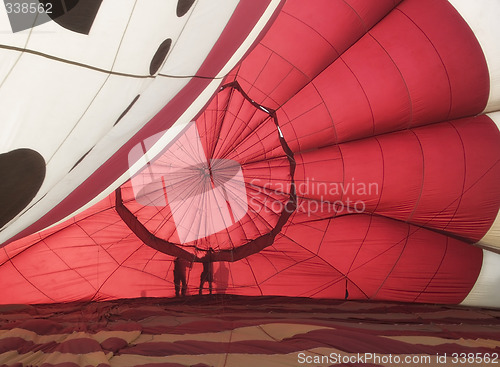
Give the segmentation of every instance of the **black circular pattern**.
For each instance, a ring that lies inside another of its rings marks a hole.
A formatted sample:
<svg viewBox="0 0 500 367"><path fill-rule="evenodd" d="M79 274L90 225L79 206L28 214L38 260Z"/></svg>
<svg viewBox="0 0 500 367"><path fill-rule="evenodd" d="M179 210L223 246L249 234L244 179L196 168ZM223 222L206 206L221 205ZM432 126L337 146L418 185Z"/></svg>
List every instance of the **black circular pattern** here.
<svg viewBox="0 0 500 367"><path fill-rule="evenodd" d="M152 59L150 66L150 75L155 75L165 60L168 53L170 49L172 43L172 39L169 38L162 42L156 52Z"/></svg>
<svg viewBox="0 0 500 367"><path fill-rule="evenodd" d="M194 0L178 0L177 7L176 11L177 17L181 17L185 15L190 9L194 3L196 1Z"/></svg>
<svg viewBox="0 0 500 367"><path fill-rule="evenodd" d="M19 149L6 153L0 155L0 228L2 227L23 210L32 200L36 195L40 188L44 180L46 172L46 166L44 158L36 151L29 149Z"/></svg>

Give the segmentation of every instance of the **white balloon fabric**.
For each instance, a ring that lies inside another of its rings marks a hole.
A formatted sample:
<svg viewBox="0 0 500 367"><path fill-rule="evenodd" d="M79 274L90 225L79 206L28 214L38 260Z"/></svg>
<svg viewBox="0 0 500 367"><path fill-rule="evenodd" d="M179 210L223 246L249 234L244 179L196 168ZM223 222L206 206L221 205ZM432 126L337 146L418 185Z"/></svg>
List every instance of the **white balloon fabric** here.
<svg viewBox="0 0 500 367"><path fill-rule="evenodd" d="M21 232L20 236L40 230L70 215L96 197L108 193L128 178L128 150L146 137L173 128L155 149L158 153L201 109L217 89L222 79L257 40L282 1L227 0L214 2L209 0L142 0L28 1L24 3L7 1L0 11L0 191L0 245Z"/></svg>

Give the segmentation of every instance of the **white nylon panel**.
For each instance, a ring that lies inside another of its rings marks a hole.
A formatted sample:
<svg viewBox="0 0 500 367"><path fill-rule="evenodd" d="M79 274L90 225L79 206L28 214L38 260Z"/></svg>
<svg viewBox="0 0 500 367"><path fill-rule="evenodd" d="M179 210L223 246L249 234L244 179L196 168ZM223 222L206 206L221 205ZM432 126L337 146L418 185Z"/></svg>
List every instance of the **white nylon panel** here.
<svg viewBox="0 0 500 367"><path fill-rule="evenodd" d="M179 38L172 47L170 55L160 71L161 74L169 75L194 76L210 51L224 29L228 21L223 21L230 18L239 1L237 0L217 0L224 5L220 7L214 7L211 1L197 1L191 14L185 15L189 17L189 21L183 30Z"/></svg>
<svg viewBox="0 0 500 367"><path fill-rule="evenodd" d="M29 148L35 150L43 156L47 162L61 142L70 132L94 97L96 92L105 81L106 75L70 64L57 62L52 60L24 53L0 88L0 120L2 124L2 134L0 134L0 152L4 152L19 148ZM5 133L6 126L9 133ZM65 173L61 172L58 177Z"/></svg>
<svg viewBox="0 0 500 367"><path fill-rule="evenodd" d="M81 157L95 146L93 150L100 147L100 141L109 133L115 123L139 93L143 93L143 89L151 84L152 80L111 75L83 114L75 127L62 143L56 154L50 160L48 168L62 171L68 173L76 161L67 159L74 154ZM121 133L119 138L115 138L116 142L107 145L105 149L99 149L100 155L93 157L93 162L88 162L93 167L97 162L104 163L113 151L117 150L124 139L128 139L130 135L136 132L139 128L138 123L142 125L149 120L150 116L154 114L153 110L143 116L133 119L125 117L119 121ZM82 180L92 173L95 167L80 171L82 168L79 163L78 170ZM166 89L163 94L156 96L159 100L170 90ZM156 101L157 105L161 103Z"/></svg>
<svg viewBox="0 0 500 367"><path fill-rule="evenodd" d="M134 10L122 42L113 70L126 73L144 75L149 75L149 69L151 61L161 43L169 38L175 42L189 18L187 14L180 18L176 14L176 9L177 1L153 0L140 1ZM225 24L228 19L220 19L221 23ZM212 5L214 9L219 10L219 8ZM213 47L210 42L207 47Z"/></svg>
<svg viewBox="0 0 500 367"><path fill-rule="evenodd" d="M126 100L122 95L128 90L124 86L132 79L115 76L106 85L77 125L48 164L46 178L39 192L33 202L37 202L23 216L22 220L14 221L3 230L0 237L13 235L24 228L26 223L32 223L40 218L45 213L47 208L51 208L56 205L76 188L125 143L165 105L165 101L170 100L190 80L184 79L156 78L119 123L111 130L112 125L133 99L136 94L129 92ZM93 145L92 150L75 169L69 172L72 167ZM105 123L104 116L99 117L99 111L105 110L108 104L107 116L113 118ZM122 102L119 108L112 109L108 103L114 99ZM69 133L64 131L59 138L61 139ZM47 136L42 131L38 136ZM49 145L54 140L46 139ZM108 127L95 127L100 124ZM50 145L54 149L58 147L54 145ZM206 99L201 106L205 104Z"/></svg>
<svg viewBox="0 0 500 367"><path fill-rule="evenodd" d="M492 226L481 240L477 243L481 245L481 246L493 249L500 249L500 212L499 212Z"/></svg>
<svg viewBox="0 0 500 367"><path fill-rule="evenodd" d="M12 70L18 60L20 59L21 53L15 51L9 50L0 49L0 58L3 62L0 62L0 88L7 77Z"/></svg>
<svg viewBox="0 0 500 367"><path fill-rule="evenodd" d="M26 31L13 33L7 13L4 9L4 4L0 4L1 8L0 9L0 45L2 46L4 45L8 47L24 48L30 34L29 30Z"/></svg>
<svg viewBox="0 0 500 367"><path fill-rule="evenodd" d="M103 199L132 176L143 168L151 158L153 158L163 150L176 136L180 134L187 125L192 117L206 104L220 84L221 80L215 79L210 84L200 95L196 101L192 104L189 107L171 128L166 131L159 141L148 150L144 157L131 167L112 184L104 190L96 197L88 203L54 225L60 223L81 212L95 204L99 201ZM89 155L75 170L70 173L65 181L59 183L59 187L63 190L69 181L78 180L79 169L85 169L84 167L88 165L93 167L92 162L95 157L94 153ZM0 243L5 232L6 237L11 232L16 233L15 226L19 224L16 222L0 233ZM122 121L118 124L122 126ZM108 142L113 142L112 138Z"/></svg>
<svg viewBox="0 0 500 367"><path fill-rule="evenodd" d="M64 29L52 21L32 29L12 34L6 15L0 11L0 28L6 29L0 36L0 56L6 55L0 74L5 80L0 86L0 120L3 124L0 139L0 153L21 147L31 148L42 154L47 162L47 177L40 191L25 212L18 215L0 233L0 244L36 221L68 195L127 141L189 82L190 78L142 77L114 75L91 69L95 67L107 70L115 63L113 72L148 74L151 60L159 45L167 38L174 38L180 24L188 21L189 25L183 30L203 44L190 45L183 48L177 41L178 54L169 53L166 60L198 69L225 27L237 4L237 0L224 0L229 9L222 9L221 5L207 0L197 2L188 13L178 19L175 14L176 1L168 1L169 14L151 12L153 1L158 6L167 6L163 0L152 0L147 5L139 0L131 18L134 0L105 0L102 5L89 35L81 35ZM150 154L161 151L165 146L209 100L220 84L220 80L215 80L197 97L166 136L152 148ZM268 10L266 20L260 20L238 51L241 55L255 40L279 2L274 0ZM107 195L130 176L125 173L99 196ZM38 55L12 50L11 46L22 48L27 42L32 49L45 55ZM139 93L140 98L117 125L112 127L118 118ZM224 67L228 72L240 58L234 56ZM72 170L73 165L91 148L90 153ZM161 23L168 23L160 34L151 36L161 27ZM130 173L140 170L140 165L134 165ZM167 19L177 20L172 29ZM199 6L199 16L192 17ZM126 36L121 39L127 26ZM184 49L187 54L179 53Z"/></svg>
<svg viewBox="0 0 500 367"><path fill-rule="evenodd" d="M500 308L500 294L499 290L500 280L500 254L495 253L487 250L483 250L483 262L480 274L473 288L461 304L467 306L489 307L496 308Z"/></svg>
<svg viewBox="0 0 500 367"><path fill-rule="evenodd" d="M25 48L73 62L91 66L106 70L110 70L131 14L135 0L104 0L88 35L72 32L51 21L38 26L18 33L29 33L29 39ZM149 29L145 28L142 33L145 41L149 35ZM7 40L0 39L0 43L10 42L10 35Z"/></svg>
<svg viewBox="0 0 500 367"><path fill-rule="evenodd" d="M500 111L500 43L499 39L500 29L500 1L496 0L481 0L477 1L465 0L448 0L467 22L475 34L483 50L487 62L490 75L490 94L488 102L484 112Z"/></svg>
<svg viewBox="0 0 500 367"><path fill-rule="evenodd" d="M213 80L207 88L202 92L198 98L183 114L177 121L153 147L149 150L145 156L154 157L158 154L187 126L191 119L206 103L220 84L221 80ZM254 42L282 0L273 0L268 7L262 17L237 51L221 71L219 75L221 77L231 70ZM84 206L57 223L59 223L81 212L103 199L124 182L142 169L149 160L144 158L141 159L111 185L100 193L99 195ZM122 127L127 125L132 121L135 114L140 116L140 107L143 102L139 100L128 113L124 119L118 124ZM85 163L94 159L95 148L80 166L84 167ZM73 171L69 176L73 177ZM112 133L116 133L115 129Z"/></svg>
<svg viewBox="0 0 500 367"><path fill-rule="evenodd" d="M37 220L48 210L56 205L77 187L128 140L188 83L190 79L140 78L111 75L90 68L110 69L119 50L114 71L148 76L151 61L159 46L166 38L175 37L189 18L187 14L179 19L175 13L177 1L151 0L147 2L138 1L134 9L135 0L104 1L88 36L66 30L52 21L22 32L12 33L6 12L0 12L0 28L6 30L0 34L0 45L2 60L0 71L0 120L2 124L2 133L0 137L0 153L23 147L32 149L42 154L47 164L46 177L28 212L21 213L8 224L1 235L0 242L16 233ZM135 105L114 129L114 123L138 94L142 94ZM70 172L75 163L92 148L94 148L74 170ZM44 54L39 56L21 50L26 44L29 49ZM219 19L224 26L228 19ZM22 220L15 220L22 215Z"/></svg>

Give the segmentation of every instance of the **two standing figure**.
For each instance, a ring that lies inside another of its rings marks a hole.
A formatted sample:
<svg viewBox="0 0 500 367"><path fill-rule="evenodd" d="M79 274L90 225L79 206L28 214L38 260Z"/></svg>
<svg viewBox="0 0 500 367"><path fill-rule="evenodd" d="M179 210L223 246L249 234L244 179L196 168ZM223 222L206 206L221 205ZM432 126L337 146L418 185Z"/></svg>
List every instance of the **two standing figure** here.
<svg viewBox="0 0 500 367"><path fill-rule="evenodd" d="M190 262L182 258L178 257L174 260L174 276L175 294L177 298L180 295L185 296L187 289L187 279L186 274L187 268L192 266ZM212 294L213 272L213 266L212 257L213 251L211 248L203 259L203 270L201 274L200 281L199 292L200 296L203 292L204 283L208 282L209 294Z"/></svg>

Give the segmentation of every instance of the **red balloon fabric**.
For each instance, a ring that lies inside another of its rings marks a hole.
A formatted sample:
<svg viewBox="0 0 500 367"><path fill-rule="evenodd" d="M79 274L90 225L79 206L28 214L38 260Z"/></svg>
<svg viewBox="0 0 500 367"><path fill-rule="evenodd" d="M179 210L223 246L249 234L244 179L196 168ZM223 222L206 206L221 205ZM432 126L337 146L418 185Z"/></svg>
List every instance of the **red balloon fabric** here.
<svg viewBox="0 0 500 367"><path fill-rule="evenodd" d="M474 31L452 4L445 0L361 1L311 1L289 0L264 38L226 78L221 89L198 116L145 170L123 185L120 190L68 221L5 246L0 256L1 303L45 303L174 295L174 260L177 256L192 260L187 276L188 294L198 293L203 262L213 262L214 292L256 296L265 295L458 304L474 296L472 304L499 307L500 302L484 293L487 271L500 262L499 255L474 246L492 229L500 207L500 133L492 115L484 114L491 101L490 68Z"/></svg>

